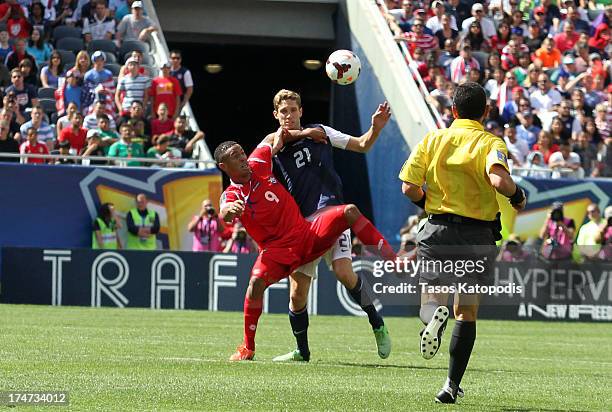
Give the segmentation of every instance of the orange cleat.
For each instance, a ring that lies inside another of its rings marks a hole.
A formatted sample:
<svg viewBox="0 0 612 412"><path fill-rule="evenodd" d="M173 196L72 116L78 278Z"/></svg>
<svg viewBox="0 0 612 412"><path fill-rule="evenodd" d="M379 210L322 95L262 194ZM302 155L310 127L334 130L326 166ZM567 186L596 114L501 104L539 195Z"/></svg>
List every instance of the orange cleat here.
<svg viewBox="0 0 612 412"><path fill-rule="evenodd" d="M235 361L254 360L255 352L255 351L250 350L243 344L241 344L237 349L235 353L231 356L229 360L231 361Z"/></svg>

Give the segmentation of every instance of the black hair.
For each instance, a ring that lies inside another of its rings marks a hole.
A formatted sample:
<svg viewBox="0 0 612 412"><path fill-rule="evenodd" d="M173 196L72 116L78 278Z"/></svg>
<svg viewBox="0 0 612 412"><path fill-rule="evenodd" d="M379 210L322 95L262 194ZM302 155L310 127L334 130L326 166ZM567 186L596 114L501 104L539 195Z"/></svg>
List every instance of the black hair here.
<svg viewBox="0 0 612 412"><path fill-rule="evenodd" d="M107 223L111 221L112 216L111 209L112 203L105 203L100 206L98 213L98 217Z"/></svg>
<svg viewBox="0 0 612 412"><path fill-rule="evenodd" d="M228 150L232 147L238 144L237 142L233 141L225 141L220 144L217 147L214 152L214 158L217 163L218 164L224 161Z"/></svg>
<svg viewBox="0 0 612 412"><path fill-rule="evenodd" d="M456 108L458 116L463 119L480 120L485 112L487 101L486 93L482 87L478 83L472 82L467 82L457 86L453 98L453 105Z"/></svg>

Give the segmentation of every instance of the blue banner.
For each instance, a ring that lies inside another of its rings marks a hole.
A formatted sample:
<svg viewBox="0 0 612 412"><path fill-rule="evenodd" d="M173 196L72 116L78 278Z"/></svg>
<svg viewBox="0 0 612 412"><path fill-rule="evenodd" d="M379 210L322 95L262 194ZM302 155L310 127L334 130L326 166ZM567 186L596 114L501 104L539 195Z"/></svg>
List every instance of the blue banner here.
<svg viewBox="0 0 612 412"><path fill-rule="evenodd" d="M109 202L113 203L121 221L131 208L135 207L134 197L139 193L145 193L149 200L149 207L160 215L161 229L158 239L163 247L178 250L191 250L191 234L185 229L193 215L198 213L203 199L210 198L217 207L221 192L221 174L216 170L175 170L148 168L111 168L53 165L54 166L0 163L0 174L3 178L0 194L1 211L0 216L0 246L18 246L62 248L71 247L90 247L92 239L92 224L102 203ZM126 224L121 235L125 235Z"/></svg>
<svg viewBox="0 0 612 412"><path fill-rule="evenodd" d="M4 248L2 265L3 274L0 303L27 304L128 307L242 311L244 297L255 255L244 255L158 251L154 252L48 248ZM496 263L493 285L502 292L484 296L479 317L495 319L518 319L600 321L612 321L612 264L564 265L548 265L536 262ZM318 266L318 278L312 283L308 304L310 314L347 315L364 316L363 312L323 262ZM376 293L374 303L384 316L418 316L420 294L418 279L409 280L417 287L414 292L402 292L391 297L380 295L382 279L377 277L370 261L357 259L353 264L354 270L361 275L365 285ZM264 312L286 313L288 306L288 283L286 279L268 288L264 298Z"/></svg>

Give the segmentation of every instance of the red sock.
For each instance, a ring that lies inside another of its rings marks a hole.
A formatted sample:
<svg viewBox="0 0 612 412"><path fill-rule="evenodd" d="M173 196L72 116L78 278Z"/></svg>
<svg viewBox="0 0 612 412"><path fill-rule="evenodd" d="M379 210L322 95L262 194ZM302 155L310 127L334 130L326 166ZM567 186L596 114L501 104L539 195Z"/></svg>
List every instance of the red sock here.
<svg viewBox="0 0 612 412"><path fill-rule="evenodd" d="M255 338L258 321L263 309L263 298L258 300L251 299L246 296L244 302L244 343L249 350L255 350Z"/></svg>
<svg viewBox="0 0 612 412"><path fill-rule="evenodd" d="M380 255L386 260L395 260L397 256L395 252L386 240L375 227L365 216L361 215L351 228L351 229L366 247L374 247Z"/></svg>

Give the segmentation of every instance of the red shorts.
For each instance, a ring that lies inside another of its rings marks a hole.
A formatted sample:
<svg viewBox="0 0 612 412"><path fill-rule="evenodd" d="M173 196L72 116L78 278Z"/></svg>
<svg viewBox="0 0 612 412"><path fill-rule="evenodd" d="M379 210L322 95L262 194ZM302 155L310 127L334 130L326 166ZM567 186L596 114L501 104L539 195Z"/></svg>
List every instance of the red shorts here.
<svg viewBox="0 0 612 412"><path fill-rule="evenodd" d="M302 236L297 236L293 247L283 247L279 248L269 247L264 247L260 253L252 269L251 276L263 279L269 285L276 283L290 275L294 269L321 256L334 245L340 235L349 227L344 216L345 204L321 209L314 217L307 232Z"/></svg>

